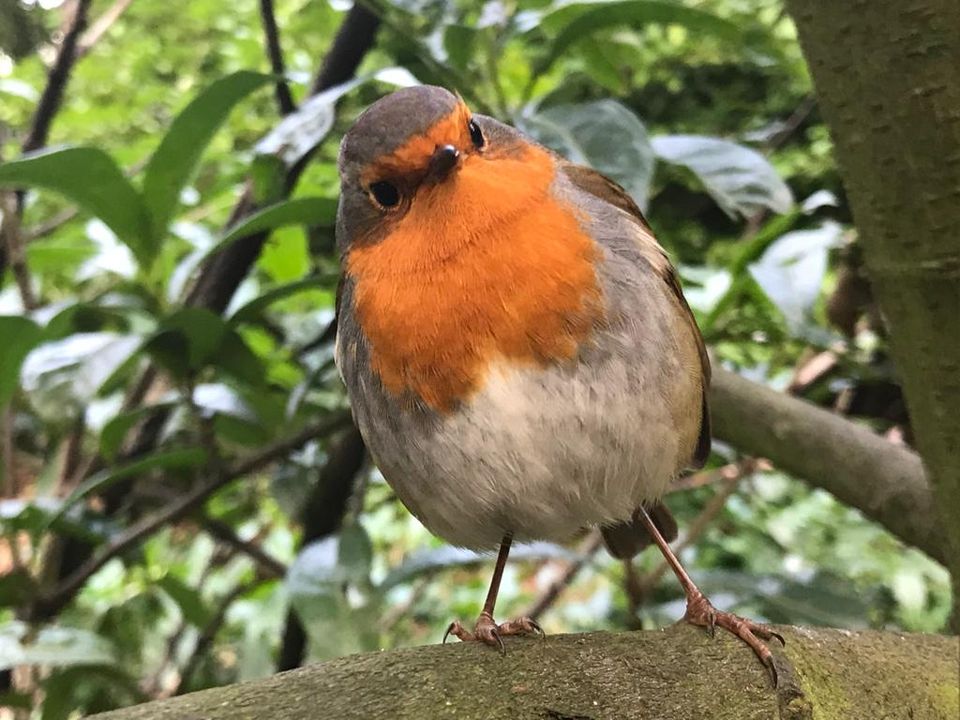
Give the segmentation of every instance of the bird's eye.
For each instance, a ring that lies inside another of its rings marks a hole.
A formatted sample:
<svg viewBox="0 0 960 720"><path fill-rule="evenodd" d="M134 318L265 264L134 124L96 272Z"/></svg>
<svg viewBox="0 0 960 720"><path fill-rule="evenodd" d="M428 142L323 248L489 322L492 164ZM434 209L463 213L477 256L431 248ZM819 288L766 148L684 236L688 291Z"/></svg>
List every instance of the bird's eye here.
<svg viewBox="0 0 960 720"><path fill-rule="evenodd" d="M396 207L400 201L400 193L396 186L389 182L385 181L380 181L371 184L369 190L374 200L381 208L388 209Z"/></svg>
<svg viewBox="0 0 960 720"><path fill-rule="evenodd" d="M480 150L485 146L486 140L480 127L475 120L471 119L468 124L468 128L470 133L471 139L476 149Z"/></svg>

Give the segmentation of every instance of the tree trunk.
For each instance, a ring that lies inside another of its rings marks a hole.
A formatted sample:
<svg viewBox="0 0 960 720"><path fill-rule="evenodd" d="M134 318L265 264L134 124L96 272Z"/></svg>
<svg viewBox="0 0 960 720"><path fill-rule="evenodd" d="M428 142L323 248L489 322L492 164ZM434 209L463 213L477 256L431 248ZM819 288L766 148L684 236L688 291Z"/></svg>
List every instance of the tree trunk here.
<svg viewBox="0 0 960 720"><path fill-rule="evenodd" d="M955 0L845 0L788 0L817 90L821 107L832 133L874 290L891 332L891 345L918 443L938 499L954 584L955 608L960 606L960 397L960 3Z"/></svg>
<svg viewBox="0 0 960 720"><path fill-rule="evenodd" d="M525 638L508 641L506 655L473 643L432 646L350 656L249 683L214 689L96 716L102 720L279 720L330 718L338 720L632 720L685 720L691 718L718 720L847 720L883 718L911 718L915 720L956 720L960 713L957 637L797 628L782 628L787 644L782 651L774 642L780 681L778 690L772 689L768 673L748 648L721 630L713 640L701 629L680 623L663 631L553 636L543 640Z"/></svg>

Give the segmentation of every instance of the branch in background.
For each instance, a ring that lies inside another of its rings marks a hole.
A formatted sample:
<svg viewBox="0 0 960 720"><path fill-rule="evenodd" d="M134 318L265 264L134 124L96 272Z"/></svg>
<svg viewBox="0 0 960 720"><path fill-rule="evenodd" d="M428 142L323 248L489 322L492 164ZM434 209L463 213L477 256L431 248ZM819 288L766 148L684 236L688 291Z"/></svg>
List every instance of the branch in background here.
<svg viewBox="0 0 960 720"><path fill-rule="evenodd" d="M365 463L366 451L362 438L356 427L352 426L329 450L327 463L322 469L302 512L303 532L300 544L301 549L310 543L333 534L339 530L358 476ZM306 648L306 633L296 613L292 609L288 611L277 669L283 671L299 667L303 664Z"/></svg>
<svg viewBox="0 0 960 720"><path fill-rule="evenodd" d="M232 481L251 473L297 449L311 440L329 435L350 423L350 415L346 411L330 415L290 438L273 444L226 469L223 473L197 485L170 504L130 525L92 555L51 592L40 597L35 604L34 612L46 617L54 615L73 598L91 576L104 566L108 561L135 546L167 524L182 517L204 502L213 494Z"/></svg>
<svg viewBox="0 0 960 720"><path fill-rule="evenodd" d="M715 367L710 395L713 436L749 454L768 458L775 466L832 494L845 504L858 509L907 543L916 547L943 564L947 560L942 529L920 457L904 447L895 445L863 426L802 400L794 398L743 378L720 367Z"/></svg>
<svg viewBox="0 0 960 720"><path fill-rule="evenodd" d="M47 84L41 96L31 127L22 147L24 153L36 150L46 145L51 124L62 103L64 92L73 66L77 59L77 49L79 38L86 25L88 13L92 0L78 0L75 11L48 76Z"/></svg>
<svg viewBox="0 0 960 720"><path fill-rule="evenodd" d="M598 530L593 530L581 544L578 558L567 565L562 575L550 585L524 614L535 620L554 604L564 590L571 585L577 575L602 545L602 538ZM686 476L676 481L668 491L668 495L708 485L728 476L740 473L740 465L736 462L720 468L705 470ZM682 545L686 546L702 533L702 529L695 530L698 526L699 516L691 526ZM628 569L632 569L632 561L626 561ZM728 495L723 495L725 500ZM759 462L753 461L755 465Z"/></svg>
<svg viewBox="0 0 960 720"><path fill-rule="evenodd" d="M241 539L229 524L213 518L201 517L200 523L204 530L217 540L252 559L256 566L258 574L265 578L274 579L283 578L288 570L286 565L269 554L254 542Z"/></svg>
<svg viewBox="0 0 960 720"><path fill-rule="evenodd" d="M758 461L752 458L746 458L731 466L727 466L720 471L723 482L720 487L690 524L681 538L673 547L674 554L678 556L686 549L698 541L715 518L724 508L728 499L736 490L742 478L754 472L758 466ZM653 571L639 579L639 583L647 588L653 588L670 568L666 561L662 560ZM647 593L641 591L640 595L645 597Z"/></svg>
<svg viewBox="0 0 960 720"><path fill-rule="evenodd" d="M4 258L10 266L20 295L21 303L26 312L37 308L37 300L33 291L32 282L26 260L20 221L20 210L18 206L17 193L12 191L0 191L0 269L2 269Z"/></svg>
<svg viewBox="0 0 960 720"><path fill-rule="evenodd" d="M87 54L131 5L134 0L115 0L117 1L99 17L81 37L78 43L76 53L78 59Z"/></svg>
<svg viewBox="0 0 960 720"><path fill-rule="evenodd" d="M380 22L379 17L366 7L363 2L356 2L347 15L322 66L311 87L311 94L317 94L336 85L341 84L351 79L368 51L373 45Z"/></svg>
<svg viewBox="0 0 960 720"><path fill-rule="evenodd" d="M239 240L219 254L201 270L199 279L187 298L186 304L205 308L222 313L259 255L268 234L263 233ZM325 89L352 76L364 55L372 47L379 22L375 15L357 4L347 15L316 77L314 89ZM82 585L75 582L91 569L99 567L89 545L78 539L66 539L62 557L71 559L59 562L56 574L60 579L58 588L24 613L35 618L52 608L62 607ZM148 452L155 446L165 419L164 413L158 413L134 431L134 438L125 445L124 458L130 459ZM145 372L134 390L127 394L125 405L137 405L155 386L158 374L151 366ZM248 187L235 207L226 227L257 209ZM107 503L107 514L112 514L121 506L130 486L129 482L120 482L111 488ZM288 175L286 185L289 190L295 185L309 158L309 154ZM83 466L89 474L102 466L102 457L93 457ZM142 528L143 521L130 529Z"/></svg>
<svg viewBox="0 0 960 720"><path fill-rule="evenodd" d="M205 267L188 297L187 304L206 308L218 313L222 313L261 252L268 233L259 233L236 241L223 251L214 256ZM348 13L312 85L311 94L315 94L348 80L354 75L362 59L374 43L379 19L361 4L355 4ZM228 228L257 209L248 186L227 223ZM295 185L312 155L312 150L289 171L286 180L288 191Z"/></svg>
<svg viewBox="0 0 960 720"><path fill-rule="evenodd" d="M19 491L15 457L14 434L14 413L12 401L0 409L0 456L2 460L3 486L0 490L1 496L7 498L17 498ZM16 540L11 540L12 545Z"/></svg>
<svg viewBox="0 0 960 720"><path fill-rule="evenodd" d="M281 115L288 115L296 109L288 84L283 77L285 73L285 65L281 48L278 28L276 23L273 0L260 0L259 6L262 24L265 36L266 49L272 72L279 77L274 87L278 106Z"/></svg>
<svg viewBox="0 0 960 720"><path fill-rule="evenodd" d="M527 611L520 614L536 620L554 604L564 590L570 586L576 576L598 551L602 545L602 537L598 529L593 529L579 546L577 559L569 563L561 575L548 586Z"/></svg>
<svg viewBox="0 0 960 720"><path fill-rule="evenodd" d="M49 72L46 85L41 96L26 138L21 147L23 154L45 147L53 120L60 108L70 72L77 58L76 51L78 39L86 24L87 16L92 0L78 0L54 62ZM0 278L8 263L12 266L25 307L29 310L33 305L33 297L29 287L29 274L23 254L23 243L20 231L20 217L23 207L23 192L16 194L15 212L8 213L5 201L0 235L5 236L5 241L0 243Z"/></svg>

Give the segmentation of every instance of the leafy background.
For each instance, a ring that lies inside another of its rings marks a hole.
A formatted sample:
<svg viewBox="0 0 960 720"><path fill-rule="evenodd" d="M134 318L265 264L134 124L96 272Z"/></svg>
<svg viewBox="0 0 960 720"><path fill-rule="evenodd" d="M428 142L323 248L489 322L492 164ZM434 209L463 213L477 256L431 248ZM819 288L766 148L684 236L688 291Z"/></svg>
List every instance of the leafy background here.
<svg viewBox="0 0 960 720"><path fill-rule="evenodd" d="M687 294L717 360L759 381L855 417L899 443L913 440L830 147L789 18L778 0L466 3L447 0L396 0L368 5L381 20L376 43L364 56L355 80L310 92L350 5L299 0L217 2L0 1L0 169L5 228L16 218L17 188L22 188L23 276L7 270L0 288L0 446L3 498L0 502L0 661L7 717L61 718L265 675L296 664L364 650L437 642L450 619L475 617L490 570L489 559L446 546L412 519L362 454L332 362L331 332L337 265L333 244L338 139L363 107L398 86L427 81L457 89L473 108L509 121L570 158L607 173L630 190L680 268ZM945 570L830 496L718 443L708 469L681 482L668 500L686 531L681 556L716 604L774 622L937 631L946 623L951 598ZM516 549L505 577L498 614L536 611L547 632L660 627L683 614L682 594L653 551L628 564L612 561L588 534L566 548L542 543ZM44 150L20 154L77 7L91 18ZM268 238L238 288L204 293L204 272L266 230ZM281 33L287 90L299 111L287 114L264 50L262 7L272 8Z"/></svg>

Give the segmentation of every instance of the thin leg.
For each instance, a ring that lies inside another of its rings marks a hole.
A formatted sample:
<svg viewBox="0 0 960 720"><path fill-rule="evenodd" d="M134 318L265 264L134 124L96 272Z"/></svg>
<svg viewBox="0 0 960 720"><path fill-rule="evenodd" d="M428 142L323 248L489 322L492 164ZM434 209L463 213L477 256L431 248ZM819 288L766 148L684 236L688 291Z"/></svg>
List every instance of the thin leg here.
<svg viewBox="0 0 960 720"><path fill-rule="evenodd" d="M444 635L443 642L452 634L462 641L478 641L497 647L501 653L506 653L502 637L513 635L543 635L543 631L535 621L525 617L514 619L498 625L494 619L494 612L503 572L508 558L513 536L508 534L503 537L484 605L472 633L457 620L451 623Z"/></svg>
<svg viewBox="0 0 960 720"><path fill-rule="evenodd" d="M681 584L687 599L687 608L684 619L692 624L706 627L712 636L715 631L715 626L719 625L738 637L750 647L771 673L774 686L777 686L777 674L771 651L761 640L769 640L775 638L784 643L783 637L767 626L729 613L716 610L690 577L643 507L637 509L637 516L650 536L658 547Z"/></svg>
<svg viewBox="0 0 960 720"><path fill-rule="evenodd" d="M509 554L512 542L512 535L507 534L502 539L496 562L487 595L483 606L482 613L492 617L494 613L496 601L498 595L502 577Z"/></svg>

